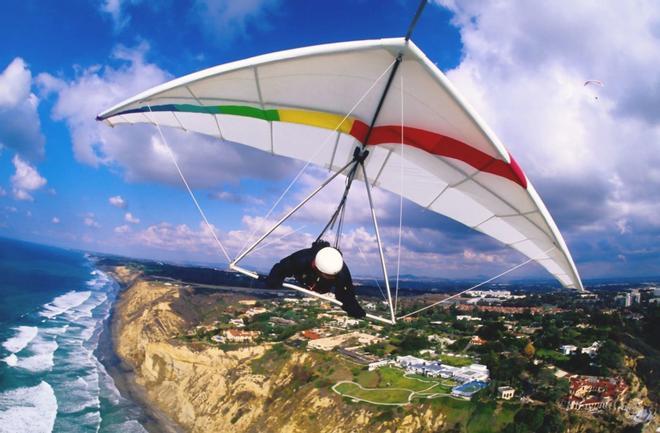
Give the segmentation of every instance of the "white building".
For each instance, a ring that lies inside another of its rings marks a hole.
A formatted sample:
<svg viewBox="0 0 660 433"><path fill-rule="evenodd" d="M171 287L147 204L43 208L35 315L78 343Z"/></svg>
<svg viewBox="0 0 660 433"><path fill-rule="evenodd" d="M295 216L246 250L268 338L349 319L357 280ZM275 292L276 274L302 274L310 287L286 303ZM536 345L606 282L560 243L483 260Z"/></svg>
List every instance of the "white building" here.
<svg viewBox="0 0 660 433"><path fill-rule="evenodd" d="M245 326L242 318L234 318L229 320L229 324L231 324L235 326L236 327L241 328Z"/></svg>
<svg viewBox="0 0 660 433"><path fill-rule="evenodd" d="M285 297L284 299L283 297L283 302L290 303L292 303L296 304L300 302L300 300L299 298L295 298Z"/></svg>
<svg viewBox="0 0 660 433"><path fill-rule="evenodd" d="M344 315L337 317L335 321L335 325L343 328L347 328L351 326L356 326L360 324L360 320L352 318L348 316Z"/></svg>
<svg viewBox="0 0 660 433"><path fill-rule="evenodd" d="M247 299L245 300L239 300L239 304L247 306L252 306L256 305L256 302L258 301L254 300Z"/></svg>
<svg viewBox="0 0 660 433"><path fill-rule="evenodd" d="M368 371L372 371L385 366L392 364L392 361L387 359L383 359L383 360L376 361L368 364Z"/></svg>
<svg viewBox="0 0 660 433"><path fill-rule="evenodd" d="M599 341L595 341L591 346L582 348L581 351L584 354L586 354L593 358L594 357L596 356L601 344Z"/></svg>
<svg viewBox="0 0 660 433"><path fill-rule="evenodd" d="M249 309L245 312L245 314L246 316L251 317L255 315L266 313L268 311L266 308L260 307L253 307Z"/></svg>
<svg viewBox="0 0 660 433"><path fill-rule="evenodd" d="M232 342L251 342L261 334L257 331L247 331L235 329L230 329L225 332L225 340Z"/></svg>
<svg viewBox="0 0 660 433"><path fill-rule="evenodd" d="M413 356L397 356L396 358L396 362L399 366L403 368L407 368L408 366L421 364L422 365L426 365L429 361Z"/></svg>
<svg viewBox="0 0 660 433"><path fill-rule="evenodd" d="M460 320L475 321L481 321L481 318L472 316L470 315L457 315L456 318L457 320L462 321Z"/></svg>
<svg viewBox="0 0 660 433"><path fill-rule="evenodd" d="M513 397L515 393L515 389L509 386L503 386L497 388L498 394L498 398L506 400L509 400Z"/></svg>
<svg viewBox="0 0 660 433"><path fill-rule="evenodd" d="M563 345L559 347L561 348L560 349L563 355L570 355L576 352L578 348L576 347L578 346L570 345Z"/></svg>
<svg viewBox="0 0 660 433"><path fill-rule="evenodd" d="M489 371L487 366L479 364L472 364L469 366L460 368L454 372L453 378L461 382L484 381L484 382L489 380Z"/></svg>
<svg viewBox="0 0 660 433"><path fill-rule="evenodd" d="M448 365L435 361L428 361L412 356L398 356L395 361L400 367L405 369L407 373L425 375L434 377L451 378L459 382L464 383L475 381L481 381L485 382L489 380L489 371L487 366L479 364L473 364L463 367L456 367Z"/></svg>

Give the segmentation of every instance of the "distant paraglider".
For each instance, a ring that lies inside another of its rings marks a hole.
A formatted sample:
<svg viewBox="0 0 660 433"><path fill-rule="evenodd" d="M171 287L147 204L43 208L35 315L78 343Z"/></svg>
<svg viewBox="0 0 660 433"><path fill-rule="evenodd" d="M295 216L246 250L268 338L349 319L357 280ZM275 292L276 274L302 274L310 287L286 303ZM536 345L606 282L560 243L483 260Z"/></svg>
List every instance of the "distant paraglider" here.
<svg viewBox="0 0 660 433"><path fill-rule="evenodd" d="M600 80L586 80L584 83L583 87L591 86L604 87L604 83ZM596 95L595 98L597 100L600 98Z"/></svg>

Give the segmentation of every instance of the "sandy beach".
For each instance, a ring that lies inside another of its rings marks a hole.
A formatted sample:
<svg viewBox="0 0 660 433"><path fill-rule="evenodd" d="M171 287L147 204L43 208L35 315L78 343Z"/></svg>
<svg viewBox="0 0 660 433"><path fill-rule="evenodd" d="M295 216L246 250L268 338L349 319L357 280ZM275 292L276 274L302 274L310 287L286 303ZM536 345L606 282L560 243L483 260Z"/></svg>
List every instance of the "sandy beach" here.
<svg viewBox="0 0 660 433"><path fill-rule="evenodd" d="M116 351L118 345L116 331L120 320L116 312L116 306L121 300L122 295L130 285L124 278L117 278L116 273L109 273L121 284L121 291L111 311L100 338L99 345L97 349L97 356L113 379L116 386L122 396L130 400L140 408L141 414L139 421L149 433L186 433L181 427L161 411L148 404L144 390L141 386L136 383L133 369L119 358Z"/></svg>

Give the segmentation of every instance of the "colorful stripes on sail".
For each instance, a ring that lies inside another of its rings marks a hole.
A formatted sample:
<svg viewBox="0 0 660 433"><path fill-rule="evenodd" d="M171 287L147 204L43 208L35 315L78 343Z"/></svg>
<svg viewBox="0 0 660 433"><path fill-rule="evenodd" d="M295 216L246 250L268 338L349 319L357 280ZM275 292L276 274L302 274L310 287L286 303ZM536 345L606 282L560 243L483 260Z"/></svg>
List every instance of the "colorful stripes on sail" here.
<svg viewBox="0 0 660 433"><path fill-rule="evenodd" d="M164 112L183 112L232 115L255 118L267 121L277 121L300 124L338 131L352 136L363 143L369 127L366 123L352 117L346 117L334 114L314 111L294 109L263 109L247 106L232 105L202 106L187 104L165 104L122 111L111 116L135 113ZM460 160L481 171L507 178L527 189L526 177L517 162L510 156L510 163L493 157L465 143L447 136L429 131L410 127L403 127L403 143L436 155ZM374 127L369 137L369 142L365 145L375 145L391 143L401 143L401 125L385 125Z"/></svg>

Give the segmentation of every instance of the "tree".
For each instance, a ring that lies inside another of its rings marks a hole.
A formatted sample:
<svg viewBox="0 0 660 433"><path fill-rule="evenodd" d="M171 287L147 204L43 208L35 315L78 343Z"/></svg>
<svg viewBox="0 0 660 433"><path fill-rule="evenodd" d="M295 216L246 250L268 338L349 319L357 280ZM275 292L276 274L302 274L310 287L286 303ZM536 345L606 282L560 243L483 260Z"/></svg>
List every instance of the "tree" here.
<svg viewBox="0 0 660 433"><path fill-rule="evenodd" d="M623 353L618 344L613 341L608 339L602 345L598 350L596 358L596 362L604 367L612 369L616 369L620 368L623 364Z"/></svg>
<svg viewBox="0 0 660 433"><path fill-rule="evenodd" d="M413 353L423 349L427 348L429 344L427 338L426 338L415 333L410 333L405 335L399 344L399 348L401 353Z"/></svg>
<svg viewBox="0 0 660 433"><path fill-rule="evenodd" d="M536 350L532 342L528 342L524 349L523 350L524 355L528 358L531 359L534 357Z"/></svg>
<svg viewBox="0 0 660 433"><path fill-rule="evenodd" d="M493 340L495 341L501 339L504 332L505 331L503 323L499 322L488 322L478 329L477 335L482 338L489 341Z"/></svg>
<svg viewBox="0 0 660 433"><path fill-rule="evenodd" d="M514 422L526 425L528 429L533 432L538 432L540 428L544 422L544 411L542 408L534 407L523 407L514 417Z"/></svg>
<svg viewBox="0 0 660 433"><path fill-rule="evenodd" d="M559 411L555 408L553 408L547 412L543 420L543 424L538 431L538 433L562 433L565 431L565 427L564 422Z"/></svg>

